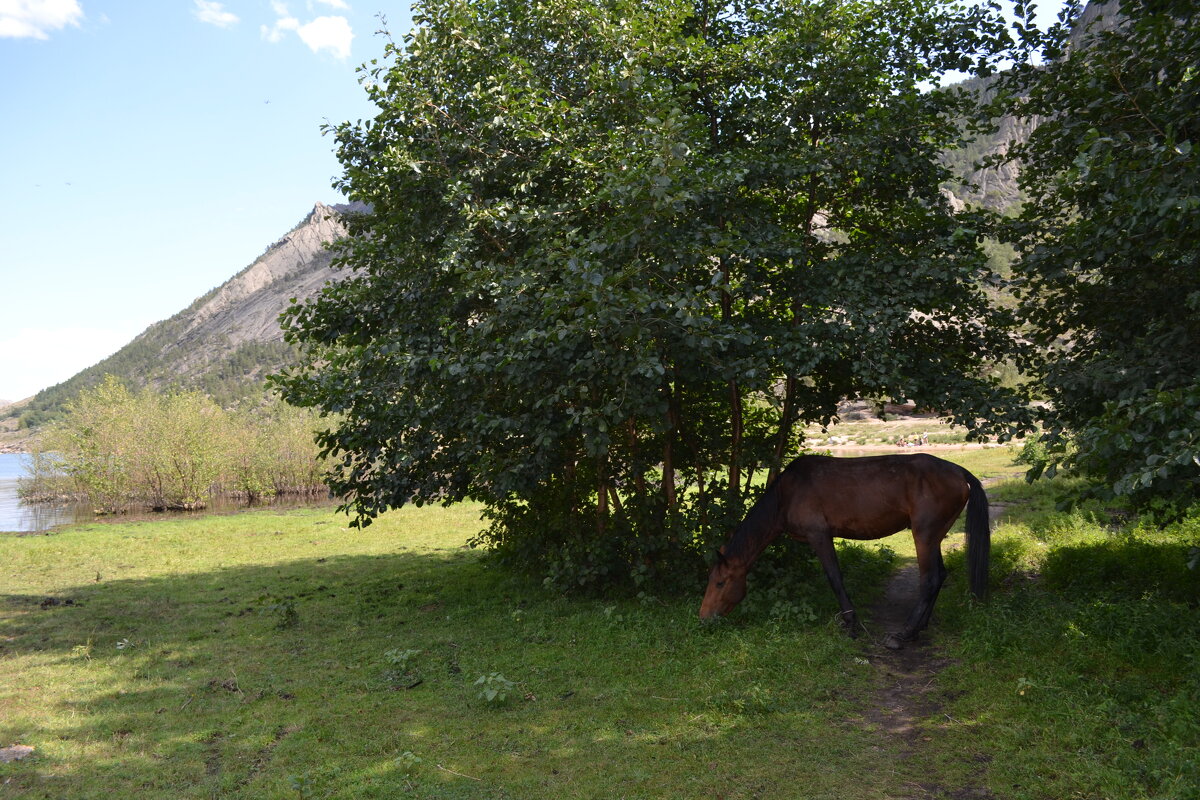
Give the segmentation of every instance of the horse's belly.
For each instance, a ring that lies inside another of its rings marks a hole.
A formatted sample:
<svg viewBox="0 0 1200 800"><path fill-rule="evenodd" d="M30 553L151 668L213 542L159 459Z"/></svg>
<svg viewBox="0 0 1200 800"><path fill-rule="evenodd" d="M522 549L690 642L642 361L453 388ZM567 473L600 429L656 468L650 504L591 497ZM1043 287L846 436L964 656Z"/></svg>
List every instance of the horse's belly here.
<svg viewBox="0 0 1200 800"><path fill-rule="evenodd" d="M829 533L840 538L856 540L872 540L891 535L909 528L911 524L908 514L896 508L849 508L843 507L832 513L827 513L825 520Z"/></svg>
<svg viewBox="0 0 1200 800"><path fill-rule="evenodd" d="M859 526L833 529L832 535L838 538L863 541L879 539L902 531L910 527L908 520L905 520L887 524L877 524L870 526Z"/></svg>

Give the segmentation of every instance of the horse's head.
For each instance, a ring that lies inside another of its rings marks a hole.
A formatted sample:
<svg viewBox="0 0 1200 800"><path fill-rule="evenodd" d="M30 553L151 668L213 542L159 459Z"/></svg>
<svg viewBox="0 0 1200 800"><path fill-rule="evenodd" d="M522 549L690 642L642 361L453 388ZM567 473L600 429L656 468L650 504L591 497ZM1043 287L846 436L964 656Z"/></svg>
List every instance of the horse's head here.
<svg viewBox="0 0 1200 800"><path fill-rule="evenodd" d="M717 561L711 570L707 587L700 609L700 619L705 620L726 615L745 597L748 567L739 560L727 558L723 552L719 552Z"/></svg>

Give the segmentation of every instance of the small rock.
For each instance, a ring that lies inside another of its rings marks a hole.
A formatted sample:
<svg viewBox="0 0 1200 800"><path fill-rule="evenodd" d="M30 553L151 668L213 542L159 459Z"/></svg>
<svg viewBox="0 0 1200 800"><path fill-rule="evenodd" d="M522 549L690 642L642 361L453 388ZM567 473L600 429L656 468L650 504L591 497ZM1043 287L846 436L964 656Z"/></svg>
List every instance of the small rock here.
<svg viewBox="0 0 1200 800"><path fill-rule="evenodd" d="M31 746L17 744L9 747L0 748L0 763L8 763L22 759L32 754L35 748Z"/></svg>

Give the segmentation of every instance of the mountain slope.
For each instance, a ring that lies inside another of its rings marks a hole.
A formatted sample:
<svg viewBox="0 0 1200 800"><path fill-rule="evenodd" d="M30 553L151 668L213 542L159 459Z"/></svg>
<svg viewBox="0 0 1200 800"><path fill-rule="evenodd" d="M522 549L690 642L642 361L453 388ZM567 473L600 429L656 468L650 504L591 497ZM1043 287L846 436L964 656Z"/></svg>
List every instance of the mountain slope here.
<svg viewBox="0 0 1200 800"><path fill-rule="evenodd" d="M331 266L332 255L325 244L346 234L339 216L359 211L361 207L317 203L309 214L251 264L228 281L194 301L189 307L165 320L155 323L116 353L58 385L45 389L19 409L23 427L37 426L59 415L67 402L111 373L133 387L201 389L226 405L261 391L263 378L295 358L294 348L284 342L277 318L292 298L305 299L339 276Z"/></svg>
<svg viewBox="0 0 1200 800"><path fill-rule="evenodd" d="M1017 183L1018 167L1011 162L981 168L977 165L982 159L1006 152L1013 142L1025 142L1039 120L1023 120L1007 115L994 120L996 131L986 135L980 135L961 149L944 152L941 157L942 162L956 178L954 184L945 188L964 206L979 206L1002 213L1021 202L1022 194ZM981 103L991 102L994 97L993 78L975 78L958 83L954 88L972 95Z"/></svg>

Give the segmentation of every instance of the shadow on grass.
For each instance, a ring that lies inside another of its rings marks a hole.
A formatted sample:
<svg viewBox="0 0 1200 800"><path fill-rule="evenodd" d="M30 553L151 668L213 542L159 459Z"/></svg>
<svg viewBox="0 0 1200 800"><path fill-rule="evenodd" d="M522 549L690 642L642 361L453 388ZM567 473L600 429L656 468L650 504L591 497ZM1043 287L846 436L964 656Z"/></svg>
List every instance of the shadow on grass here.
<svg viewBox="0 0 1200 800"><path fill-rule="evenodd" d="M1191 797L1200 792L1200 763L1190 756L1200 745L1200 675L1194 666L1200 661L1200 576L1187 566L1191 543L1161 536L1093 531L1085 536L1077 530L1061 542L1008 534L999 536L993 551L993 595L989 603L957 605L950 627L959 632L956 650L964 669L947 674L947 688L967 698L951 713L968 719L979 713L992 724L972 728L970 741L994 753L999 786L1039 786L1044 796Z"/></svg>
<svg viewBox="0 0 1200 800"><path fill-rule="evenodd" d="M0 596L0 657L7 685L0 690L0 742L34 745L35 757L0 767L5 789L27 797L393 797L405 792L427 797L556 796L697 796L736 780L748 790L803 780L817 795L842 791L825 766L834 753L869 753L861 728L837 722L853 710L853 689L868 680L851 647L830 624L782 622L704 628L694 618L700 590L688 600L563 600L516 583L468 551L443 553L332 557L137 580L115 580L69 587L53 594ZM763 737L805 748L806 758L780 761L762 755ZM495 703L482 698L476 680L498 672L512 687ZM859 773L892 768L863 761Z"/></svg>

